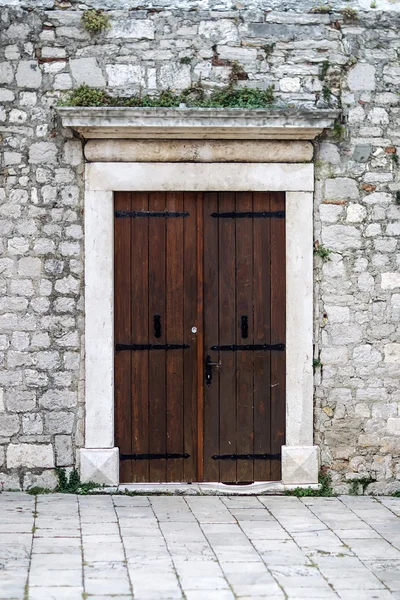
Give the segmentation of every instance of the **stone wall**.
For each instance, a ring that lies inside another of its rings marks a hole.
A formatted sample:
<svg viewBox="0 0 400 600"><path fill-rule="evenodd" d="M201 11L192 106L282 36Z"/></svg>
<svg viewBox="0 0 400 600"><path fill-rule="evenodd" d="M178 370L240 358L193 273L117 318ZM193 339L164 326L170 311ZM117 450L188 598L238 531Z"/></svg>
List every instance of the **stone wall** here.
<svg viewBox="0 0 400 600"><path fill-rule="evenodd" d="M378 9L359 12L357 20L347 19L339 11L328 14L311 13L306 2L302 12L263 10L264 2L171 2L154 3L150 9L131 1L86 2L86 6L122 7L109 12L112 28L104 34L90 35L80 25L83 5L65 1L41 0L35 3L0 0L0 133L2 137L0 185L0 387L0 451L1 481L12 488L54 484L54 466L71 467L75 462L75 449L83 444L83 231L83 163L81 142L61 128L53 107L62 93L83 83L106 88L112 93L153 93L169 87L178 90L200 80L210 88L226 83L236 60L248 77L239 84L263 88L274 84L278 104L316 106L343 104L344 132L329 133L316 144L315 239L331 250L330 260L315 259L315 355L324 366L316 368L315 440L321 447L323 464L331 469L337 490L348 490L346 481L366 476L378 480L367 489L386 492L400 487L400 415L398 322L400 313L400 281L397 239L400 229L400 176L396 150L400 150L399 108L400 52L398 5L378 0ZM293 2L279 4L292 9Z"/></svg>

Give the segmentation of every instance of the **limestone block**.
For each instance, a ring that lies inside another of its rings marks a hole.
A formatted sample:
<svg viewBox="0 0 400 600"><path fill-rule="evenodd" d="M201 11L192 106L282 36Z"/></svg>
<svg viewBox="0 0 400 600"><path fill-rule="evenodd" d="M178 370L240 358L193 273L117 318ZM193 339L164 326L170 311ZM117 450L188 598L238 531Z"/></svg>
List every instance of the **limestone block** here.
<svg viewBox="0 0 400 600"><path fill-rule="evenodd" d="M115 65L107 65L106 69L108 80L108 85L111 87L119 87L128 86L145 87L146 85L145 76L145 72L144 68L138 65L122 64L117 64Z"/></svg>
<svg viewBox="0 0 400 600"><path fill-rule="evenodd" d="M76 166L80 165L83 161L82 142L75 140L69 140L64 144L63 153L63 162L67 163L67 164L72 166Z"/></svg>
<svg viewBox="0 0 400 600"><path fill-rule="evenodd" d="M0 84L9 84L13 81L14 75L13 69L10 63L8 62L1 62L0 65ZM4 89L3 94L5 90Z"/></svg>
<svg viewBox="0 0 400 600"><path fill-rule="evenodd" d="M7 468L14 468L25 467L32 468L50 468L54 467L54 463L53 448L51 444L31 444L23 443L21 444L10 444L7 449Z"/></svg>
<svg viewBox="0 0 400 600"><path fill-rule="evenodd" d="M380 192L375 192L365 196L363 200L368 204L384 204L392 202L393 197L390 193Z"/></svg>
<svg viewBox="0 0 400 600"><path fill-rule="evenodd" d="M368 116L368 120L370 120L373 124L378 125L387 125L389 122L389 116L386 110L382 108L378 107L374 107L369 113Z"/></svg>
<svg viewBox="0 0 400 600"><path fill-rule="evenodd" d="M350 90L354 91L375 90L375 76L376 70L374 66L369 64L362 63L358 63L349 71L348 78L348 85Z"/></svg>
<svg viewBox="0 0 400 600"><path fill-rule="evenodd" d="M189 87L191 83L191 72L190 65L182 65L171 64L160 67L159 84L164 89L173 88L171 89L180 90Z"/></svg>
<svg viewBox="0 0 400 600"><path fill-rule="evenodd" d="M361 122L365 119L366 114L364 108L361 106L357 106L349 110L348 121L350 125L362 123Z"/></svg>
<svg viewBox="0 0 400 600"><path fill-rule="evenodd" d="M392 222L394 223L389 223L386 230L386 234L392 236L400 237L400 222Z"/></svg>
<svg viewBox="0 0 400 600"><path fill-rule="evenodd" d="M280 89L282 92L291 93L296 93L300 91L301 87L300 82L300 78L298 77L291 78L289 77L284 77L280 79L279 83Z"/></svg>
<svg viewBox="0 0 400 600"><path fill-rule="evenodd" d="M400 418L389 418L387 422L387 427L388 433L392 435L396 435L400 436Z"/></svg>
<svg viewBox="0 0 400 600"><path fill-rule="evenodd" d="M54 143L50 142L43 142L45 141L33 143L29 148L29 162L32 164L37 164L42 163L51 164L57 162L57 147Z"/></svg>
<svg viewBox="0 0 400 600"><path fill-rule="evenodd" d="M340 164L340 154L336 145L328 142L322 142L318 152L320 160L326 162L333 164Z"/></svg>
<svg viewBox="0 0 400 600"><path fill-rule="evenodd" d="M332 179L327 179L325 183L325 199L336 200L358 200L359 196L359 192L356 181L354 179L339 177Z"/></svg>
<svg viewBox="0 0 400 600"><path fill-rule="evenodd" d="M54 412L49 412L45 413L45 429L47 433L54 434L71 434L73 430L74 420L74 413L66 411L56 411Z"/></svg>
<svg viewBox="0 0 400 600"><path fill-rule="evenodd" d="M64 467L66 466L70 466L74 463L73 456L73 452L72 439L70 435L55 435L55 445L56 465Z"/></svg>
<svg viewBox="0 0 400 600"><path fill-rule="evenodd" d="M54 470L47 470L40 474L37 474L28 472L24 475L23 486L24 491L34 487L42 487L47 489L54 490L58 483L58 478Z"/></svg>
<svg viewBox="0 0 400 600"><path fill-rule="evenodd" d="M4 89L0 89L0 102L11 102L13 101L15 97L14 93L10 90Z"/></svg>
<svg viewBox="0 0 400 600"><path fill-rule="evenodd" d="M2 436L9 437L19 432L20 426L19 417L16 415L8 415L0 414L0 431Z"/></svg>
<svg viewBox="0 0 400 600"><path fill-rule="evenodd" d="M389 290L400 287L400 273L398 272L385 272L387 273L382 273L381 278L381 285L382 289L389 289Z"/></svg>
<svg viewBox="0 0 400 600"><path fill-rule="evenodd" d="M29 435L41 435L43 432L43 423L42 416L37 413L27 413L22 416L22 423L23 433Z"/></svg>
<svg viewBox="0 0 400 600"><path fill-rule="evenodd" d="M322 241L324 245L333 250L340 251L350 249L356 249L361 248L362 244L361 235L360 231L356 227L348 225L332 225L322 227Z"/></svg>
<svg viewBox="0 0 400 600"><path fill-rule="evenodd" d="M22 154L18 152L11 152L5 151L4 154L4 162L5 166L20 164L22 161Z"/></svg>
<svg viewBox="0 0 400 600"><path fill-rule="evenodd" d="M386 363L395 363L400 364L400 343L389 343L384 346L385 359L384 359Z"/></svg>
<svg viewBox="0 0 400 600"><path fill-rule="evenodd" d="M384 80L386 83L390 83L395 85L399 85L400 83L400 67L388 65L384 67L383 72Z"/></svg>
<svg viewBox="0 0 400 600"><path fill-rule="evenodd" d="M362 222L366 217L367 212L365 207L359 204L350 204L347 208L347 212L346 221L352 223Z"/></svg>
<svg viewBox="0 0 400 600"><path fill-rule="evenodd" d="M374 289L375 285L375 281L373 277L373 276L366 272L363 272L358 278L358 285L359 289L366 292L370 292Z"/></svg>
<svg viewBox="0 0 400 600"><path fill-rule="evenodd" d="M343 206L332 205L324 204L320 204L320 216L322 222L334 223L338 221L340 216L343 211Z"/></svg>
<svg viewBox="0 0 400 600"><path fill-rule="evenodd" d="M63 408L71 408L77 405L77 396L76 392L64 390L49 390L43 394L39 400L39 403L41 407L53 410Z"/></svg>
<svg viewBox="0 0 400 600"><path fill-rule="evenodd" d="M80 449L80 470L81 478L83 482L93 481L100 484L117 485L119 482L119 448L110 448L106 449Z"/></svg>
<svg viewBox="0 0 400 600"><path fill-rule="evenodd" d="M36 391L24 391L10 390L6 392L5 397L6 407L9 412L23 413L32 410L36 408Z"/></svg>
<svg viewBox="0 0 400 600"><path fill-rule="evenodd" d="M232 20L224 19L219 19L214 21L200 21L198 32L199 36L209 39L219 44L225 44L239 41L238 27Z"/></svg>
<svg viewBox="0 0 400 600"><path fill-rule="evenodd" d="M382 355L380 351L375 348L370 344L366 344L359 346L355 347L353 351L353 360L366 366L376 366L382 359Z"/></svg>
<svg viewBox="0 0 400 600"><path fill-rule="evenodd" d="M286 485L314 484L318 483L319 461L319 450L318 446L297 447L293 446L282 446L282 483Z"/></svg>
<svg viewBox="0 0 400 600"><path fill-rule="evenodd" d="M101 87L107 85L101 70L97 62L96 58L92 57L87 58L74 59L69 61L72 76L76 84L79 85L85 84L92 87Z"/></svg>
<svg viewBox="0 0 400 600"><path fill-rule="evenodd" d="M334 347L332 348L326 347L321 350L321 361L323 365L332 365L345 364L348 359L348 351L346 347L338 348Z"/></svg>
<svg viewBox="0 0 400 600"><path fill-rule="evenodd" d="M237 61L253 61L257 59L257 49L249 48L227 46L217 45L217 53L219 58L228 60Z"/></svg>
<svg viewBox="0 0 400 600"><path fill-rule="evenodd" d="M16 74L16 79L18 86L24 89L29 88L37 89L41 86L42 80L42 75L37 61L22 61L18 63L18 68Z"/></svg>
<svg viewBox="0 0 400 600"><path fill-rule="evenodd" d="M328 321L332 323L342 323L349 322L350 318L350 311L349 307L343 306L335 306L325 305L325 309L328 316Z"/></svg>
<svg viewBox="0 0 400 600"><path fill-rule="evenodd" d="M129 18L125 18L112 19L111 24L111 28L108 32L106 38L120 38L124 40L130 39L151 40L155 39L155 28L154 23L151 19L145 20Z"/></svg>

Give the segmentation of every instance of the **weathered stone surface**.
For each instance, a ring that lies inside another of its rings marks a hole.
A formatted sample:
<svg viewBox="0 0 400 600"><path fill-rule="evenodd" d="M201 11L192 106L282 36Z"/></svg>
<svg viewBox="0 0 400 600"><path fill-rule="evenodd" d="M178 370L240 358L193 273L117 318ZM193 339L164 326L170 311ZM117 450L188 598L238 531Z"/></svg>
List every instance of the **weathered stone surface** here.
<svg viewBox="0 0 400 600"><path fill-rule="evenodd" d="M79 85L85 84L91 87L101 87L107 84L101 70L98 65L96 58L92 58L79 59L74 59L69 61L72 76L76 84Z"/></svg>
<svg viewBox="0 0 400 600"><path fill-rule="evenodd" d="M376 85L375 77L376 73L375 66L368 64L361 63L354 66L350 71L348 75L348 83L350 90L355 91L374 90Z"/></svg>
<svg viewBox="0 0 400 600"><path fill-rule="evenodd" d="M18 66L16 74L16 80L18 85L22 88L31 88L35 89L40 87L42 80L42 75L37 61L21 61Z"/></svg>
<svg viewBox="0 0 400 600"><path fill-rule="evenodd" d="M9 444L7 451L7 468L16 468L23 467L34 468L40 465L40 468L50 468L54 467L54 463L53 448L51 444L34 444L23 443L19 444Z"/></svg>
<svg viewBox="0 0 400 600"><path fill-rule="evenodd" d="M313 154L313 148L311 143L305 142L233 140L228 142L221 140L208 140L204 141L192 140L177 141L127 140L90 140L84 146L85 157L88 161L99 162L229 162L306 162L311 161ZM68 143L77 145L74 141Z"/></svg>
<svg viewBox="0 0 400 600"><path fill-rule="evenodd" d="M29 159L30 163L35 164L45 163L48 164L55 163L57 158L57 148L55 144L51 142L38 142L31 145L29 151Z"/></svg>
<svg viewBox="0 0 400 600"><path fill-rule="evenodd" d="M387 273L382 273L382 277L381 284L382 289L387 289L391 290L392 289L399 288L400 286L400 273L398 272L385 272Z"/></svg>
<svg viewBox="0 0 400 600"><path fill-rule="evenodd" d="M73 453L73 449L71 436L67 435L55 435L55 447L56 465L62 467L69 466L74 463Z"/></svg>
<svg viewBox="0 0 400 600"><path fill-rule="evenodd" d="M330 226L324 226L322 233L322 240L324 245L333 250L340 251L344 251L350 249L354 249L361 248L362 242L360 231L355 227L348 225L332 225Z"/></svg>
<svg viewBox="0 0 400 600"><path fill-rule="evenodd" d="M336 200L358 200L359 196L359 191L356 183L353 179L347 178L343 178L339 177L334 179L327 179L325 183L325 199Z"/></svg>
<svg viewBox="0 0 400 600"><path fill-rule="evenodd" d="M107 38L120 38L124 40L133 39L146 40L153 40L155 36L155 31L154 22L150 20L143 20L131 18L121 18L117 19L113 19L111 23L112 26L110 30L107 34Z"/></svg>

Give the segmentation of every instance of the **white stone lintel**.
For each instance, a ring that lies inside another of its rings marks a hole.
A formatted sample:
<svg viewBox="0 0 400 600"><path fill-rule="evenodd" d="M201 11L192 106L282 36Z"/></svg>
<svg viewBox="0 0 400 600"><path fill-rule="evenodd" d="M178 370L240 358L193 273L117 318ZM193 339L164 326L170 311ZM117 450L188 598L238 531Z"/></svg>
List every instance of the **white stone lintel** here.
<svg viewBox="0 0 400 600"><path fill-rule="evenodd" d="M103 448L91 449L85 448L80 450L80 466L81 480L84 482L92 481L96 483L110 485L118 485L119 481L119 450L116 446L112 448Z"/></svg>
<svg viewBox="0 0 400 600"><path fill-rule="evenodd" d="M86 189L97 191L124 191L128 190L145 191L262 191L312 192L314 188L314 176L313 164L272 163L118 163L94 162L86 165Z"/></svg>
<svg viewBox="0 0 400 600"><path fill-rule="evenodd" d="M86 139L97 138L202 139L307 139L312 140L327 128L332 128L335 120L339 117L340 111L331 109L256 109L224 108L220 109L198 108L83 107L58 107L57 111L61 118L63 127L70 127Z"/></svg>
<svg viewBox="0 0 400 600"><path fill-rule="evenodd" d="M285 485L310 485L318 483L319 463L319 446L282 446L282 447L282 483Z"/></svg>

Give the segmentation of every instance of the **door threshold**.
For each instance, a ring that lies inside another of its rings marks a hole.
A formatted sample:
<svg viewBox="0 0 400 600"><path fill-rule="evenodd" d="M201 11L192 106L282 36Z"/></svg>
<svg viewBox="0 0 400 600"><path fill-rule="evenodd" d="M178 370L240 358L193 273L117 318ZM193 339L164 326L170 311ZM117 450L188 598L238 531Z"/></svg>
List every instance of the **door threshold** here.
<svg viewBox="0 0 400 600"><path fill-rule="evenodd" d="M103 493L125 493L135 495L178 495L227 496L238 495L236 496L259 495L282 495L287 490L297 487L319 489L319 484L301 485L297 486L291 485L285 485L281 482L275 481L270 482L257 482L250 484L240 485L207 482L187 484L183 483L143 483L121 484L117 486L103 489Z"/></svg>

